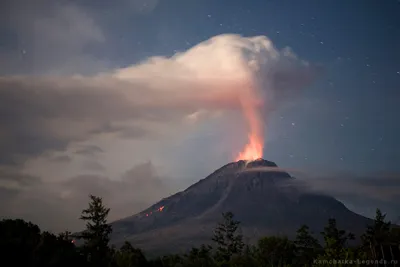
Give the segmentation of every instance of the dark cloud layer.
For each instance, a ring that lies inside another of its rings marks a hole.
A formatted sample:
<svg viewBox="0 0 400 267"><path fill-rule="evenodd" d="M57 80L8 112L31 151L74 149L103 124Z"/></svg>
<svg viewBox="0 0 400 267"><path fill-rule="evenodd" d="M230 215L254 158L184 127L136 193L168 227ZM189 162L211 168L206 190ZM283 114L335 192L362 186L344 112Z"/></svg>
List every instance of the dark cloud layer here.
<svg viewBox="0 0 400 267"><path fill-rule="evenodd" d="M296 183L306 190L332 195L342 201L351 209L370 217L374 216L376 208L379 208L388 214L389 219L396 221L400 218L400 173L377 173L369 175L358 175L351 173L337 173L335 174L329 174L313 175L299 174L299 181Z"/></svg>
<svg viewBox="0 0 400 267"><path fill-rule="evenodd" d="M107 177L95 175L83 175L71 178L65 181L50 183L52 182L41 183L38 177L29 177L25 175L3 170L0 173L0 212L3 217L21 217L39 224L42 228L57 231L68 229L73 230L78 230L84 225L78 220L81 210L85 208L88 202L88 195L93 194L103 197L106 205L111 208L110 221L131 215L142 210L162 198L178 190L178 185L167 178L158 176L153 165L149 162L137 166L128 171L118 180L111 180ZM15 184L9 184L12 180Z"/></svg>
<svg viewBox="0 0 400 267"><path fill-rule="evenodd" d="M144 129L131 124L123 128L115 122L123 120L133 120L142 114L118 93L106 90L85 88L73 83L65 86L50 81L44 82L33 77L23 79L15 78L11 79L5 78L0 78L0 122L1 126L0 133L0 163L14 163L18 161L20 155L38 155L49 149L62 150L72 141L83 141L97 133L128 131L132 134L138 128L138 132L142 133ZM88 149L84 150L80 149L78 153L90 153Z"/></svg>

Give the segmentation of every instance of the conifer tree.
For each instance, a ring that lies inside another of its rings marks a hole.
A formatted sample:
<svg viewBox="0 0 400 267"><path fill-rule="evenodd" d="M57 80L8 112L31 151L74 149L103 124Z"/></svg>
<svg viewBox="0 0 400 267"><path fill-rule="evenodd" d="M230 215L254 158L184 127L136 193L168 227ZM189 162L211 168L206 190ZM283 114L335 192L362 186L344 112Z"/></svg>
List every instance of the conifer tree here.
<svg viewBox="0 0 400 267"><path fill-rule="evenodd" d="M328 224L321 233L323 235L325 243L324 252L324 257L334 259L346 259L349 251L346 249L349 240L354 240L355 238L354 234L348 233L344 230L337 229L337 224L335 219L331 218L328 222Z"/></svg>
<svg viewBox="0 0 400 267"><path fill-rule="evenodd" d="M233 256L241 253L244 247L243 236L239 232L239 227L241 222L234 220L234 216L232 212L222 213L223 218L222 222L218 223L214 231L214 235L212 239L217 245L216 252L216 260L223 265L228 263Z"/></svg>
<svg viewBox="0 0 400 267"><path fill-rule="evenodd" d="M86 253L87 251L88 261L94 266L99 267L108 265L108 257L110 253L110 250L108 246L109 241L112 230L111 226L107 224L107 217L110 209L105 207L103 204L102 198L91 195L90 196L89 208L83 210L80 219L86 221L86 229L82 232L81 238L85 241L84 246Z"/></svg>
<svg viewBox="0 0 400 267"><path fill-rule="evenodd" d="M304 225L298 229L297 232L296 238L294 242L296 251L296 257L297 255L296 261L300 264L307 266L311 266L313 260L317 258L317 256L321 249L321 245L319 243L317 239L312 236L307 225Z"/></svg>
<svg viewBox="0 0 400 267"><path fill-rule="evenodd" d="M382 214L381 210L377 208L373 225L368 226L365 234L362 235L363 246L366 251L370 250L370 253L366 253L371 255L373 259L383 258L384 255L377 256L382 253L383 245L390 240L391 226L391 222L386 222L385 220L386 214Z"/></svg>

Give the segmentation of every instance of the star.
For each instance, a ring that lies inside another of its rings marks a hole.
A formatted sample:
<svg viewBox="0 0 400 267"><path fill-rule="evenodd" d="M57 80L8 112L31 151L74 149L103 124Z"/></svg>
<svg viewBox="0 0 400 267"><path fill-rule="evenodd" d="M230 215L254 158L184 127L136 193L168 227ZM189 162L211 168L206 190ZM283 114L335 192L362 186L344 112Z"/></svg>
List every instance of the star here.
<svg viewBox="0 0 400 267"><path fill-rule="evenodd" d="M400 74L400 71L397 71L397 74Z"/></svg>
<svg viewBox="0 0 400 267"><path fill-rule="evenodd" d="M293 122L290 124L293 126L295 126L295 123Z"/></svg>
<svg viewBox="0 0 400 267"><path fill-rule="evenodd" d="M323 44L325 43L321 41L320 44L324 45Z"/></svg>
<svg viewBox="0 0 400 267"><path fill-rule="evenodd" d="M344 158L340 157L340 160L343 161L343 159Z"/></svg>
<svg viewBox="0 0 400 267"><path fill-rule="evenodd" d="M213 17L209 14L207 15L209 19L210 18Z"/></svg>
<svg viewBox="0 0 400 267"><path fill-rule="evenodd" d="M341 127L344 127L344 124L340 124Z"/></svg>

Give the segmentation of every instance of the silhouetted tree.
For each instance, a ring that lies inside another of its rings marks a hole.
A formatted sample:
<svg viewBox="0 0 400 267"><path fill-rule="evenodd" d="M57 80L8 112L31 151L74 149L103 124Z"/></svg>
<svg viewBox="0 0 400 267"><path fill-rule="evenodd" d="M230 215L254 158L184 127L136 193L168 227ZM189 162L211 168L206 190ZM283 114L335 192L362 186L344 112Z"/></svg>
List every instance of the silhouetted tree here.
<svg viewBox="0 0 400 267"><path fill-rule="evenodd" d="M186 267L211 267L215 265L214 261L211 254L211 250L212 248L203 244L200 248L192 248L191 250L185 257L183 264Z"/></svg>
<svg viewBox="0 0 400 267"><path fill-rule="evenodd" d="M241 255L237 255L232 258L230 262L231 263L230 266L239 267L254 267L258 266L256 258L256 248L252 246L248 245L246 245L243 250L242 254Z"/></svg>
<svg viewBox="0 0 400 267"><path fill-rule="evenodd" d="M340 230L337 228L337 224L335 219L331 218L328 222L328 224L321 233L323 236L325 242L324 249L324 253L321 258L336 259L348 259L354 257L351 250L347 249L348 241L355 239L354 234L348 233L344 230Z"/></svg>
<svg viewBox="0 0 400 267"><path fill-rule="evenodd" d="M362 237L363 245L355 248L348 248L348 241L354 239L354 235L338 229L335 219L330 219L322 234L325 240L323 249L311 234L308 227L304 225L297 232L296 240L292 241L285 237L265 237L260 239L256 246L244 246L242 235L238 233L240 223L234 220L231 212L223 213L223 221L217 224L212 240L217 244L215 250L206 245L191 249L189 253L183 256L176 254L168 255L151 260L147 260L141 250L132 246L129 242L125 242L119 250L112 246L108 245L111 228L107 223L107 216L110 210L105 208L100 197L90 196L89 208L83 210L81 218L86 221L86 230L81 234L84 240L83 251L73 243L70 232L63 232L57 236L49 232L41 232L38 226L22 220L0 220L0 254L3 265L10 262L14 266L45 267L87 267L191 267L221 267L296 266L356 266L351 260L360 258L361 253L368 254L365 259L374 259L381 260L384 254L386 260L400 259L400 229L385 221L385 215L378 210L373 224L369 226ZM373 252L370 247L376 245L379 249L380 244L392 244L383 253L383 249ZM348 260L345 265L333 260Z"/></svg>
<svg viewBox="0 0 400 267"><path fill-rule="evenodd" d="M30 222L25 221L20 219L14 220L2 220L0 223L0 246L1 260L4 262L8 262L12 263L17 266L26 266L30 265L33 261L34 255L34 251L38 244L41 238L40 233L40 228L36 225Z"/></svg>
<svg viewBox="0 0 400 267"><path fill-rule="evenodd" d="M168 255L161 257L161 266L166 267L181 267L185 266L183 265L184 259L179 255L175 254L171 254L169 255Z"/></svg>
<svg viewBox="0 0 400 267"><path fill-rule="evenodd" d="M232 212L222 213L223 218L222 222L218 223L214 231L214 235L212 239L217 245L216 251L215 258L220 265L226 265L230 260L233 255L241 254L242 250L244 246L243 240L243 236L238 232L239 230L240 222L235 220Z"/></svg>
<svg viewBox="0 0 400 267"><path fill-rule="evenodd" d="M117 250L114 256L116 266L121 267L143 267L147 266L147 261L141 250L133 247L129 242L125 241L124 245L123 245L118 252Z"/></svg>
<svg viewBox="0 0 400 267"><path fill-rule="evenodd" d="M305 266L311 266L314 259L316 259L322 248L317 239L312 236L307 225L302 225L297 231L296 238L294 242L296 253L296 263Z"/></svg>
<svg viewBox="0 0 400 267"><path fill-rule="evenodd" d="M366 233L361 236L363 244L364 250L370 252L366 254L370 256L368 257L375 260L384 258L383 251L383 247L384 243L388 243L390 240L390 233L391 223L385 221L386 214L382 214L381 210L377 208L374 221L372 225L367 226Z"/></svg>
<svg viewBox="0 0 400 267"><path fill-rule="evenodd" d="M47 266L67 267L72 266L84 266L85 264L84 258L79 254L71 240L65 239L65 236L57 236L51 233L47 232L43 232L40 239L39 243L34 251L34 266L38 266L42 267Z"/></svg>
<svg viewBox="0 0 400 267"><path fill-rule="evenodd" d="M73 243L61 237L48 232L40 233L39 227L29 222L18 219L16 220L4 220L0 222L0 254L2 261L12 263L16 266L30 266L39 267L56 266L60 267L69 266L83 266L84 260L76 249Z"/></svg>
<svg viewBox="0 0 400 267"><path fill-rule="evenodd" d="M110 254L111 252L108 246L109 241L112 230L111 226L107 224L107 217L109 213L110 209L105 207L101 198L91 195L90 196L89 208L83 210L80 219L86 221L86 228L81 235L81 238L84 239L84 247L88 257L88 262L96 267L107 266L110 259Z"/></svg>
<svg viewBox="0 0 400 267"><path fill-rule="evenodd" d="M286 265L291 264L294 258L295 254L295 247L292 241L291 241L286 237L279 237L272 236L268 237L261 238L258 242L257 253L257 259L259 266L282 266Z"/></svg>

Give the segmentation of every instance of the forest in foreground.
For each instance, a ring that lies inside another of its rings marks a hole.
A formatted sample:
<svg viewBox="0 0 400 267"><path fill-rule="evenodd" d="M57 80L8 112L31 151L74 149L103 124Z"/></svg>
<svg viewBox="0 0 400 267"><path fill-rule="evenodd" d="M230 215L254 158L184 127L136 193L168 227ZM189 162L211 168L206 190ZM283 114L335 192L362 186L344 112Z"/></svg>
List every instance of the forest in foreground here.
<svg viewBox="0 0 400 267"><path fill-rule="evenodd" d="M126 242L120 247L110 246L110 236L113 228L106 222L110 208L105 207L102 198L91 195L88 207L82 211L80 219L86 222L86 228L79 234L74 234L67 232L56 234L41 230L36 224L19 219L5 219L0 222L0 250L2 266L62 267L67 266L110 267L243 267L324 266L400 266L400 230L385 219L385 215L378 208L373 223L366 227L364 234L360 237L360 246L351 246L348 242L356 238L353 234L338 228L335 218L330 218L321 234L324 241L320 244L306 224L300 227L294 240L290 240L283 236L268 236L260 238L256 244L245 244L240 233L240 222L234 219L234 213L228 212L222 214L221 221L217 222L210 243L193 248L183 255L168 255L152 258L146 258L144 252L133 244ZM76 239L83 240L83 245L76 245Z"/></svg>

